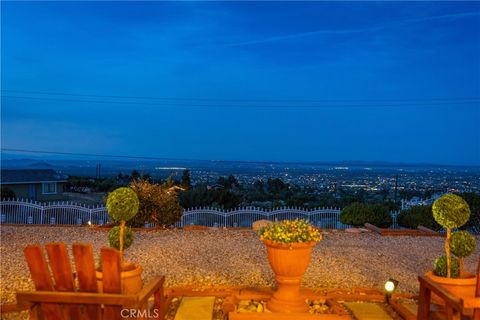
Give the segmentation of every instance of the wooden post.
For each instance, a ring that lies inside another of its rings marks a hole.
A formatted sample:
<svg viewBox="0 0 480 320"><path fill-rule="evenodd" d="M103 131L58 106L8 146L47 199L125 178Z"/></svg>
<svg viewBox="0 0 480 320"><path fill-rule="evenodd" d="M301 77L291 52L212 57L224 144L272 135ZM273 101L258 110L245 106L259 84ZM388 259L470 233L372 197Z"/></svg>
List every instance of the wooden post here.
<svg viewBox="0 0 480 320"><path fill-rule="evenodd" d="M121 220L120 225L120 233L119 238L120 236L119 243L119 248L121 260L123 260L123 256L124 238L125 223L127 223L123 220Z"/></svg>
<svg viewBox="0 0 480 320"><path fill-rule="evenodd" d="M446 256L447 264L447 278L451 278L451 265L450 248L451 230L451 228L447 228L447 235L445 243Z"/></svg>
<svg viewBox="0 0 480 320"><path fill-rule="evenodd" d="M431 293L430 289L427 288L421 279L419 279L420 281L419 298L419 302L417 314L417 319L420 320L427 320L429 319L430 307L431 297Z"/></svg>

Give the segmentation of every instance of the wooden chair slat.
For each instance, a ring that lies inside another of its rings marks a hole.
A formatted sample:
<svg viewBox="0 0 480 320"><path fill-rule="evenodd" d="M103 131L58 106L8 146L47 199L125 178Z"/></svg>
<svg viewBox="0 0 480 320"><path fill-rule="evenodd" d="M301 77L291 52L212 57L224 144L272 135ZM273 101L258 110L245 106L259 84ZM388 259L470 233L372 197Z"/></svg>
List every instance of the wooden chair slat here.
<svg viewBox="0 0 480 320"><path fill-rule="evenodd" d="M42 249L40 245L29 245L24 249L24 253L30 272L36 290L43 291L53 291L54 287L50 274L46 260L43 254Z"/></svg>
<svg viewBox="0 0 480 320"><path fill-rule="evenodd" d="M92 245L88 244L74 243L72 247L78 284L78 290L81 292L90 292L94 293L98 292L95 263ZM85 305L84 307L86 315L86 319L97 320L101 318L101 307L98 305Z"/></svg>
<svg viewBox="0 0 480 320"><path fill-rule="evenodd" d="M53 278L55 282L55 290L62 292L74 292L75 288L72 269L71 270L70 260L66 246L64 243L50 243L45 246L47 253L51 270L52 270ZM64 317L73 320L81 320L81 310L79 306L69 305L64 305L63 307Z"/></svg>
<svg viewBox="0 0 480 320"><path fill-rule="evenodd" d="M96 269L94 260L93 247L89 244L73 243L72 248L79 288L79 291L84 292L98 292L98 288L96 276Z"/></svg>
<svg viewBox="0 0 480 320"><path fill-rule="evenodd" d="M49 269L41 247L40 245L29 245L24 250L24 255L26 259L35 288L39 291L54 291L54 286L51 278ZM52 303L42 303L39 310L36 306L32 313L34 315L38 313L38 318L44 318L50 320L62 320L64 317L61 309L59 305Z"/></svg>
<svg viewBox="0 0 480 320"><path fill-rule="evenodd" d="M119 251L112 248L101 248L101 258L103 278L103 293L114 293L121 294L121 259ZM104 310L103 319L110 319L114 320L121 319L121 307L111 306L105 305Z"/></svg>
<svg viewBox="0 0 480 320"><path fill-rule="evenodd" d="M54 286L57 291L67 291L71 292L75 291L72 269L71 268L70 261L66 246L64 243L50 243L46 245L46 249L49 261L50 266L55 284Z"/></svg>

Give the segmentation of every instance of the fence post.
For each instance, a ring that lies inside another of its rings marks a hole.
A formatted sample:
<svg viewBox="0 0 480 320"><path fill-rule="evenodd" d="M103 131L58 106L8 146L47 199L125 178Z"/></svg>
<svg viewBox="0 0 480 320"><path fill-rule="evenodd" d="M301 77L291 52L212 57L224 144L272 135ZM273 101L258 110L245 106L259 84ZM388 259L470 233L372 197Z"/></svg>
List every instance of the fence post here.
<svg viewBox="0 0 480 320"><path fill-rule="evenodd" d="M92 208L89 208L89 220L92 225L93 223L92 219L93 209Z"/></svg>
<svg viewBox="0 0 480 320"><path fill-rule="evenodd" d="M43 224L44 216L44 208L43 203L40 207L40 224Z"/></svg>

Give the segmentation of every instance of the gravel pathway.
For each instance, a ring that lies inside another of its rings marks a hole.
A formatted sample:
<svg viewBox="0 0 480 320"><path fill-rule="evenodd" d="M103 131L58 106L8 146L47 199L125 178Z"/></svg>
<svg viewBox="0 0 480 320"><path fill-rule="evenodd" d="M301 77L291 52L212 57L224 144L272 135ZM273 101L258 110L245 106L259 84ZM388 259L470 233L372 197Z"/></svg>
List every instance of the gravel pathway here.
<svg viewBox="0 0 480 320"><path fill-rule="evenodd" d="M164 230L152 232L136 232L134 245L124 252L127 260L140 263L144 269L143 278L147 281L155 276L166 275L166 286L194 285L198 287L217 285L250 286L274 286L274 276L268 264L265 248L254 231L209 230L205 231ZM425 272L431 269L434 258L442 253L444 248L443 239L434 237L384 237L371 233L352 234L350 233L325 231L323 240L315 247L311 262L304 278L304 286L314 288L337 288L372 287L381 289L385 280L392 277L400 281L399 292L418 292L417 275ZM74 242L88 242L93 244L95 252L99 252L100 247L107 245L107 232L85 227L26 227L2 226L0 230L1 234L1 251L0 273L1 303L15 302L15 291L29 290L33 288L22 251L25 246L32 243L65 242L70 246ZM473 272L480 257L480 252L478 248L474 255L466 260L465 266L468 271Z"/></svg>

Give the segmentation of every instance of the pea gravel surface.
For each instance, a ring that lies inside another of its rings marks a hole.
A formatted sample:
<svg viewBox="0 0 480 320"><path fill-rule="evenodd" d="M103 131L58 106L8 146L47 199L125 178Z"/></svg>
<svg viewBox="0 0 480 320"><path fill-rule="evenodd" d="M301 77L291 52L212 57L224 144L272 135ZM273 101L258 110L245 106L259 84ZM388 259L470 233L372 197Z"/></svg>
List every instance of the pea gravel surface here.
<svg viewBox="0 0 480 320"><path fill-rule="evenodd" d="M193 285L197 288L223 285L230 286L275 286L275 279L268 263L265 246L259 239L256 232L251 230L185 230L177 229L146 232L135 232L135 240L132 246L125 251L125 259L140 264L143 268L143 280L147 281L156 276L166 275L166 287ZM382 289L385 281L391 277L399 280L399 292L416 293L418 289L417 276L431 269L435 258L444 251L444 238L430 237L384 237L370 232L362 233L324 230L322 239L314 249L311 262L303 280L303 286L313 288L343 288L366 287ZM35 227L15 226L1 226L1 250L0 273L1 303L15 303L15 292L34 289L22 251L25 246L33 243L66 242L71 250L71 244L75 242L92 243L98 255L102 246L108 246L107 231L86 227L61 227L39 226ZM473 256L466 259L465 266L466 271L474 272L480 253L478 247Z"/></svg>

